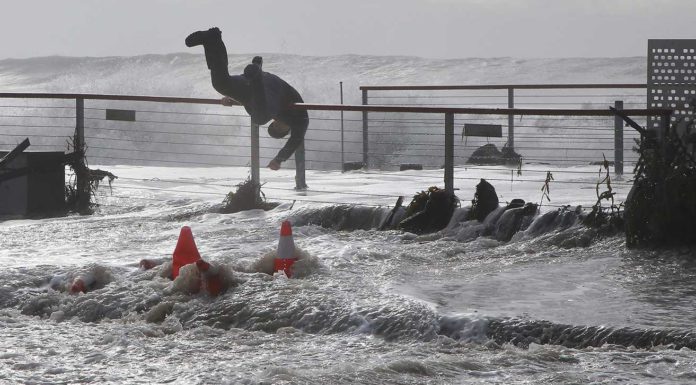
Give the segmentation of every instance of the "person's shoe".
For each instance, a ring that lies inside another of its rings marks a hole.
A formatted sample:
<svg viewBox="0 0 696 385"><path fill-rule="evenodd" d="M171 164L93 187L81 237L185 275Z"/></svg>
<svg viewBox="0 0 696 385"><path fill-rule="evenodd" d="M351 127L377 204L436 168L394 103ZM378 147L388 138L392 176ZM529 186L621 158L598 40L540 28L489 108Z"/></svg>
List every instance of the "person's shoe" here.
<svg viewBox="0 0 696 385"><path fill-rule="evenodd" d="M192 47L205 44L214 38L221 38L221 32L216 26L207 30L193 32L185 39L185 43L187 47Z"/></svg>

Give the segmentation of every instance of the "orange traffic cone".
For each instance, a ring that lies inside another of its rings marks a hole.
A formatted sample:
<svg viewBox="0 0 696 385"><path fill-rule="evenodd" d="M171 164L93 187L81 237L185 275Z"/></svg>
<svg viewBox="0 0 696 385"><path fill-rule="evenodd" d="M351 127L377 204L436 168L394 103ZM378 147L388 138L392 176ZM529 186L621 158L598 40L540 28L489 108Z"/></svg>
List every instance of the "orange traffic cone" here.
<svg viewBox="0 0 696 385"><path fill-rule="evenodd" d="M274 272L283 270L289 279L292 275L292 265L298 260L295 256L295 248L292 233L291 225L289 221L282 222L276 257L274 260Z"/></svg>
<svg viewBox="0 0 696 385"><path fill-rule="evenodd" d="M85 273L80 275L74 279L70 288L70 293L75 294L79 292L86 293L94 284L96 280L93 274L89 273Z"/></svg>
<svg viewBox="0 0 696 385"><path fill-rule="evenodd" d="M206 291L212 296L216 296L224 291L224 284L218 267L211 265L202 259L200 259L195 263L201 274L201 290Z"/></svg>
<svg viewBox="0 0 696 385"><path fill-rule="evenodd" d="M201 259L200 255L197 249L190 227L184 226L181 230L177 244L173 253L172 272L172 279L176 279L179 274L179 271L182 266L193 263Z"/></svg>

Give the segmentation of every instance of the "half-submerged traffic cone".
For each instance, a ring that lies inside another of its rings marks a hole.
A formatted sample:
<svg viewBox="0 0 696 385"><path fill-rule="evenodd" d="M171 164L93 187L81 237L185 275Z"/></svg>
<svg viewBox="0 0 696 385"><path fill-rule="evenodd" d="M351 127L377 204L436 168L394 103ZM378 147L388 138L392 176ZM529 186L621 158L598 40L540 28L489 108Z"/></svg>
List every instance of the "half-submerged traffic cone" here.
<svg viewBox="0 0 696 385"><path fill-rule="evenodd" d="M200 259L195 263L201 275L201 290L208 292L212 296L216 296L223 292L225 288L223 280L218 267L210 264L202 259Z"/></svg>
<svg viewBox="0 0 696 385"><path fill-rule="evenodd" d="M173 253L172 272L172 280L176 279L179 274L179 271L182 266L193 263L201 259L201 257L197 249L190 227L184 226L181 230L177 244Z"/></svg>
<svg viewBox="0 0 696 385"><path fill-rule="evenodd" d="M96 280L93 273L86 273L78 276L74 279L70 287L70 293L75 294L79 292L85 293L95 284Z"/></svg>
<svg viewBox="0 0 696 385"><path fill-rule="evenodd" d="M292 233L291 225L289 221L282 222L276 257L274 260L274 272L282 271L281 270L285 272L286 276L290 278L292 275L292 266L298 259L295 255L295 248Z"/></svg>

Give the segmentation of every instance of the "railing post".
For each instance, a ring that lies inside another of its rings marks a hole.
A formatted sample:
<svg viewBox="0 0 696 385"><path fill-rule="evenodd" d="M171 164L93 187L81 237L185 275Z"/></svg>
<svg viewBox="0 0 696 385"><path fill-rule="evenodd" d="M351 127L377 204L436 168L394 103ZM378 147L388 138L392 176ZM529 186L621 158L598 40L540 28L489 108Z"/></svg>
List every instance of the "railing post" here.
<svg viewBox="0 0 696 385"><path fill-rule="evenodd" d="M341 125L341 168L342 172L345 171L345 167L344 144L344 112L342 109L340 113ZM340 88L340 104L343 105L343 84L342 80L339 84Z"/></svg>
<svg viewBox="0 0 696 385"><path fill-rule="evenodd" d="M85 152L86 150L84 128L84 98L76 98L76 123L74 139L74 150L77 156L75 163L75 172L77 195L77 204L79 212L88 212L90 203L89 177L87 167L85 163Z"/></svg>
<svg viewBox="0 0 696 385"><path fill-rule="evenodd" d="M447 193L452 194L454 193L454 186L453 182L454 176L454 114L450 112L445 114L445 158L444 179L445 189Z"/></svg>
<svg viewBox="0 0 696 385"><path fill-rule="evenodd" d="M367 110L362 112L363 128L363 163L365 168L368 168L368 152L369 148L368 143L369 139L368 132L368 114ZM367 106L368 102L368 90L363 88L362 93L362 104Z"/></svg>
<svg viewBox="0 0 696 385"><path fill-rule="evenodd" d="M508 118L508 141L507 145L510 149L514 150L514 115L509 113ZM514 88L510 87L508 90L508 108L514 108Z"/></svg>
<svg viewBox="0 0 696 385"><path fill-rule="evenodd" d="M251 128L250 132L251 142L251 179L254 186L260 186L260 148L259 129L259 125L251 122Z"/></svg>
<svg viewBox="0 0 696 385"><path fill-rule="evenodd" d="M84 133L84 98L76 98L76 118L75 139L74 137L75 142L74 144L77 149L83 149L85 144Z"/></svg>
<svg viewBox="0 0 696 385"><path fill-rule="evenodd" d="M619 175L623 175L623 146L624 148L623 133L624 123L622 118L615 114L614 124L615 132L614 130L615 138L615 148L614 163L615 173ZM614 107L617 110L623 110L623 101L617 100Z"/></svg>

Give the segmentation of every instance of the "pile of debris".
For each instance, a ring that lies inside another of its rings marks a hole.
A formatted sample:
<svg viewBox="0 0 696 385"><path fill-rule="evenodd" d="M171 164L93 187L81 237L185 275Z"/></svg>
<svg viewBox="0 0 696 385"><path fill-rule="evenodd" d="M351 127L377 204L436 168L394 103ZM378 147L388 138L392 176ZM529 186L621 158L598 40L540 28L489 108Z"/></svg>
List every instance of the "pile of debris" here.
<svg viewBox="0 0 696 385"><path fill-rule="evenodd" d="M476 149L472 154L467 161L467 164L486 165L516 165L520 163L522 156L515 152L513 148L504 146L500 152L494 144L486 144Z"/></svg>
<svg viewBox="0 0 696 385"><path fill-rule="evenodd" d="M261 190L261 185L249 178L238 184L236 192L231 191L227 194L222 203L221 213L234 213L242 211L255 209L270 210L278 206L278 203L266 202L265 195Z"/></svg>

